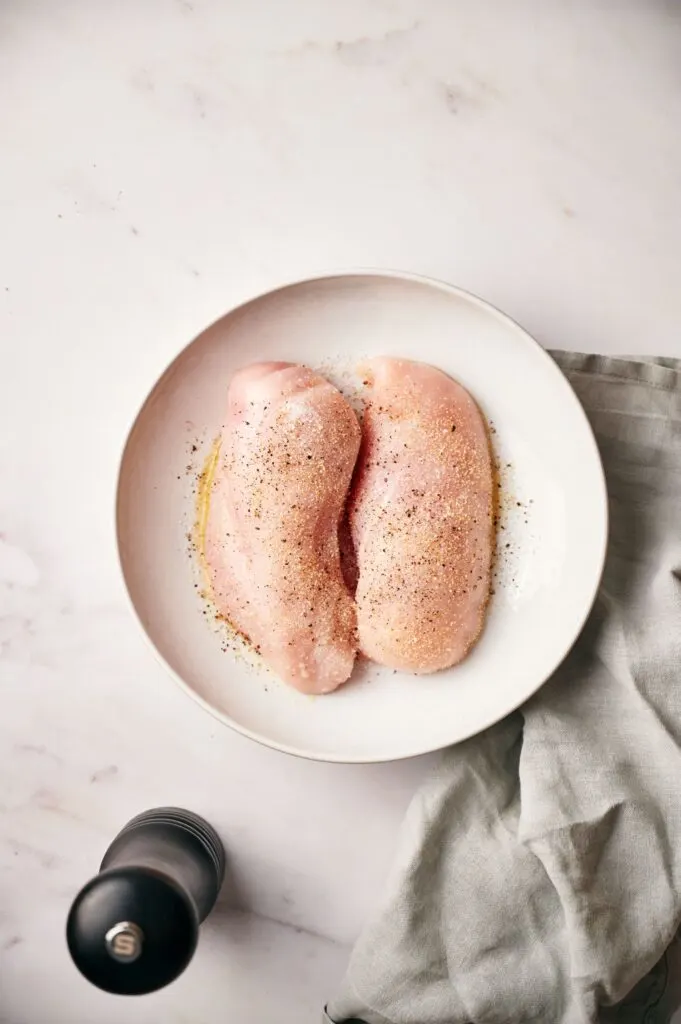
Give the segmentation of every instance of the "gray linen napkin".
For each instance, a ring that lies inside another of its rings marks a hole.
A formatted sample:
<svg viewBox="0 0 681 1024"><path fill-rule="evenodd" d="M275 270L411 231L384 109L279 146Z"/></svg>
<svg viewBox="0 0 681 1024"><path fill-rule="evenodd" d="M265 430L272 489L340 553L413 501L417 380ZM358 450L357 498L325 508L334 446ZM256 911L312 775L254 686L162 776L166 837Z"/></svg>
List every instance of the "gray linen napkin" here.
<svg viewBox="0 0 681 1024"><path fill-rule="evenodd" d="M663 956L681 922L681 361L641 362L554 352L585 407L597 437L608 481L612 525L606 569L594 610L576 646L552 679L525 707L485 733L447 751L440 766L412 802L403 830L400 849L378 910L356 944L345 979L325 1018L336 1023L358 1018L370 1024L572 1024L600 1021L656 1024L669 1020L668 965Z"/></svg>

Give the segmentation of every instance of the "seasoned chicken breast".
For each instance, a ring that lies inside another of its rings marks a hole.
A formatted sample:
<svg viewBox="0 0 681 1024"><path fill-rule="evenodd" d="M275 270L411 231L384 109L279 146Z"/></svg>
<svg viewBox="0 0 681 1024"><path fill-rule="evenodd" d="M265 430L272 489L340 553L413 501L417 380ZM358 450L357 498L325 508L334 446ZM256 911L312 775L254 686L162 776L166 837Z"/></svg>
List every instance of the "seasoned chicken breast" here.
<svg viewBox="0 0 681 1024"><path fill-rule="evenodd" d="M357 648L355 605L344 583L340 565L338 529L360 443L360 427L353 411L335 387L306 367L285 363L260 363L237 372L229 388L219 464L212 491L206 531L205 552L215 603L230 623L250 640L278 676L305 693L327 693L342 684L351 674Z"/></svg>
<svg viewBox="0 0 681 1024"><path fill-rule="evenodd" d="M415 673L428 673L454 665L466 656L482 631L489 594L494 540L492 461L485 422L474 400L462 386L438 370L425 364L383 357L371 360L363 369L371 391L363 423L363 439L348 513L358 569L356 597L360 649L367 657L387 666Z"/></svg>

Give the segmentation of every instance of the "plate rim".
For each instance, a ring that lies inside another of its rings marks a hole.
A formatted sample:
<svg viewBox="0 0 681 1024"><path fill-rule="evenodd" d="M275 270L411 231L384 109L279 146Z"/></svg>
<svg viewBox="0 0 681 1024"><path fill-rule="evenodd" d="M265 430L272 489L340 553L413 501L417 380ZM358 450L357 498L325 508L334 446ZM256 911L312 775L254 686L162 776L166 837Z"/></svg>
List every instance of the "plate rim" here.
<svg viewBox="0 0 681 1024"><path fill-rule="evenodd" d="M566 658L583 630L594 605L604 572L609 536L609 507L606 477L594 431L582 404L567 377L546 349L516 320L491 302L468 290L440 279L419 273L388 268L358 267L325 271L287 281L253 294L232 306L202 329L178 350L148 389L125 435L115 480L114 525L117 568L122 581L126 601L133 618L154 656L179 688L211 716L237 733L265 747L305 760L325 763L348 764L379 764L416 758L462 743L483 732L520 708L542 688ZM503 712L472 731L447 744L430 744L411 752L392 755L338 755L279 742L239 723L211 704L202 696L173 668L154 643L140 617L130 591L123 566L121 547L121 480L127 453L135 431L154 393L179 360L202 336L228 317L265 298L296 287L342 277L374 277L409 281L422 284L470 302L516 332L523 341L537 352L560 380L565 393L569 395L583 421L597 465L601 512L601 531L598 567L590 598L574 635L548 674L518 701L514 699Z"/></svg>

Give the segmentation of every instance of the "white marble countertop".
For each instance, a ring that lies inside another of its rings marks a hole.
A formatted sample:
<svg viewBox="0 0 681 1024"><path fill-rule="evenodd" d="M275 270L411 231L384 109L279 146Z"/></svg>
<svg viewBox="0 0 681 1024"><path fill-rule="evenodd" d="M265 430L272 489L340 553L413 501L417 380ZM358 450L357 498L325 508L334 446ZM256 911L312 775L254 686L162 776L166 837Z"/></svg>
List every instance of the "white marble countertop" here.
<svg viewBox="0 0 681 1024"><path fill-rule="evenodd" d="M76 889L94 872L106 845L126 819L145 807L172 802L201 812L220 829L231 859L224 904L204 928L198 954L183 978L160 994L124 1003L128 1022L315 1022L384 875L404 808L429 760L373 767L330 766L296 761L234 736L187 699L156 665L125 607L113 545L113 490L118 455L130 419L159 371L186 341L239 300L284 280L345 266L389 266L445 278L489 298L552 347L681 355L681 87L681 22L676 5L658 0L574 4L461 0L123 0L10 0L0 8L1 89L0 238L0 1020L5 1024L113 1024L122 1020L122 1002L90 987L70 965L63 938L65 914Z"/></svg>

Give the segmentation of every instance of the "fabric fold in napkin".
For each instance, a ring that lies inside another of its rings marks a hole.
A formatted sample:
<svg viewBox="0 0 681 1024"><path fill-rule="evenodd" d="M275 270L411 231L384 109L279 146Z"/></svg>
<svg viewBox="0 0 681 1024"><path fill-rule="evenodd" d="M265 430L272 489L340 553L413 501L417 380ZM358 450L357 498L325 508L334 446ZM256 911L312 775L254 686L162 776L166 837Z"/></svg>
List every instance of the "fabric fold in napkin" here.
<svg viewBox="0 0 681 1024"><path fill-rule="evenodd" d="M665 953L681 922L681 362L662 360L644 362L565 353L553 353L583 403L597 437L607 477L611 516L609 549L603 581L589 621L568 658L542 690L518 712L481 735L450 749L413 801L403 827L400 849L380 905L353 950L347 975L325 1018L335 1024L355 1019L374 1024L578 1024L597 1021L654 1024L669 1020L672 983Z"/></svg>

